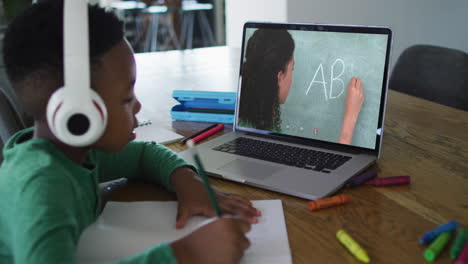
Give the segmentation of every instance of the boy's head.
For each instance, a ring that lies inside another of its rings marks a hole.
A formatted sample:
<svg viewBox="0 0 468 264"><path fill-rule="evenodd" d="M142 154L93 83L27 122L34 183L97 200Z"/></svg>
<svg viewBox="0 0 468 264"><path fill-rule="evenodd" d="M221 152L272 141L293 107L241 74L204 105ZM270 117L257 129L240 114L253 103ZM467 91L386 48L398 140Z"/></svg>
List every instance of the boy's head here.
<svg viewBox="0 0 468 264"><path fill-rule="evenodd" d="M35 4L12 21L5 35L3 53L7 74L14 89L28 114L41 123L46 123L46 107L49 99L53 92L63 86L63 0L49 0ZM133 91L136 72L132 49L124 38L123 23L113 14L97 6L89 6L89 34L91 77L91 86L104 100L108 113L108 124L104 134L95 145L98 148L109 151L116 151L122 148L132 137L131 133L136 123L134 115L140 108L139 102L135 98Z"/></svg>

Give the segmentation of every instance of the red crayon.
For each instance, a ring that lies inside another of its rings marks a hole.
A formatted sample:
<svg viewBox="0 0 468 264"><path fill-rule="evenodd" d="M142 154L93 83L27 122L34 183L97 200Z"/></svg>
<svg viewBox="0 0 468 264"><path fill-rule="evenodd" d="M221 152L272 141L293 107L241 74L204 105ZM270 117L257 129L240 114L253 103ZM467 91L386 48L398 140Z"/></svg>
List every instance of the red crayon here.
<svg viewBox="0 0 468 264"><path fill-rule="evenodd" d="M374 186L380 187L381 186L387 186L402 185L409 184L411 180L410 177L411 176L393 176L395 177L376 178L371 180L366 183L367 184Z"/></svg>
<svg viewBox="0 0 468 264"><path fill-rule="evenodd" d="M456 261L455 264L468 264L468 242L466 242L464 247L462 251Z"/></svg>
<svg viewBox="0 0 468 264"><path fill-rule="evenodd" d="M183 139L181 143L184 144L189 140L194 138L199 135L203 134L205 132L210 130L214 128L218 125L220 124L214 124L192 135L187 137L184 140Z"/></svg>
<svg viewBox="0 0 468 264"><path fill-rule="evenodd" d="M349 195L336 195L330 197L321 199L314 201L310 201L308 202L308 206L311 211L335 206L343 204L351 200L353 198Z"/></svg>
<svg viewBox="0 0 468 264"><path fill-rule="evenodd" d="M212 135L213 134L217 133L219 131L224 129L224 124L220 124L215 127L193 138L192 139L193 142L196 143Z"/></svg>

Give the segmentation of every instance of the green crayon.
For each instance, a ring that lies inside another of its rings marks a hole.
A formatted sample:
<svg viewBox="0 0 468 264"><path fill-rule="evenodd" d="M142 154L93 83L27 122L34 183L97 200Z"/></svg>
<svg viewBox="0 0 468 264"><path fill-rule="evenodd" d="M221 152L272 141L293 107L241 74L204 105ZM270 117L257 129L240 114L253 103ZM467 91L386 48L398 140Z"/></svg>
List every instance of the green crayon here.
<svg viewBox="0 0 468 264"><path fill-rule="evenodd" d="M435 239L425 251L424 253L424 257L427 261L431 262L435 260L435 259L440 253L449 240L451 236L451 232L443 232Z"/></svg>
<svg viewBox="0 0 468 264"><path fill-rule="evenodd" d="M458 256L463 248L463 247L468 240L468 229L461 229L457 236L455 241L452 246L450 250L450 258L453 260L455 260Z"/></svg>

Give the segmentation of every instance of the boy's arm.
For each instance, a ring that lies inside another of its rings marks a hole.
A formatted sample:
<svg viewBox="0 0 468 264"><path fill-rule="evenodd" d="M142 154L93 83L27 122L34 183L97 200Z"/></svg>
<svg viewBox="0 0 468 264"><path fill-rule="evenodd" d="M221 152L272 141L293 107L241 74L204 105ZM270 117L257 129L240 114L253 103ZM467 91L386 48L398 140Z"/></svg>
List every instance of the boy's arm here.
<svg viewBox="0 0 468 264"><path fill-rule="evenodd" d="M47 175L39 175L30 179L24 186L20 186L15 203L14 208L11 212L12 233L13 237L11 246L14 257L15 263L20 264L25 264L74 263L76 243L79 238L79 217L76 213L76 207L78 204L72 194L76 191L68 184L64 184L64 179L59 177L62 175L51 173Z"/></svg>
<svg viewBox="0 0 468 264"><path fill-rule="evenodd" d="M16 200L14 208L11 212L12 234L12 253L16 264L76 263L76 249L81 233L81 228L94 221L95 208L81 208L89 204L82 202L77 194L77 190L59 173L51 172L46 175L39 175L21 187ZM167 243L162 243L131 257L113 262L111 264L126 264L137 263L141 264L160 263L176 263L171 247Z"/></svg>
<svg viewBox="0 0 468 264"><path fill-rule="evenodd" d="M178 168L185 166L190 166L188 163L171 150L162 145L151 142L130 142L120 153L111 153L95 152L96 158L99 168L100 182L108 181L120 178L139 179L163 185L169 190L173 190L170 180L171 174Z"/></svg>

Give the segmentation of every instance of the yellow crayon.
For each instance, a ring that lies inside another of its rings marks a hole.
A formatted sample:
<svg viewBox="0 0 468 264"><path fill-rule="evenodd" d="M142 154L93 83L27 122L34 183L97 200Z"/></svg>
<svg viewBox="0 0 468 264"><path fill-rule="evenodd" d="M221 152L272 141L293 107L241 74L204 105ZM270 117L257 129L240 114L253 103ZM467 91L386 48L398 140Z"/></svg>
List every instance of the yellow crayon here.
<svg viewBox="0 0 468 264"><path fill-rule="evenodd" d="M359 244L352 239L350 235L346 233L343 229L339 229L336 234L337 238L354 256L359 260L363 262L367 263L371 262L365 250L361 248Z"/></svg>

